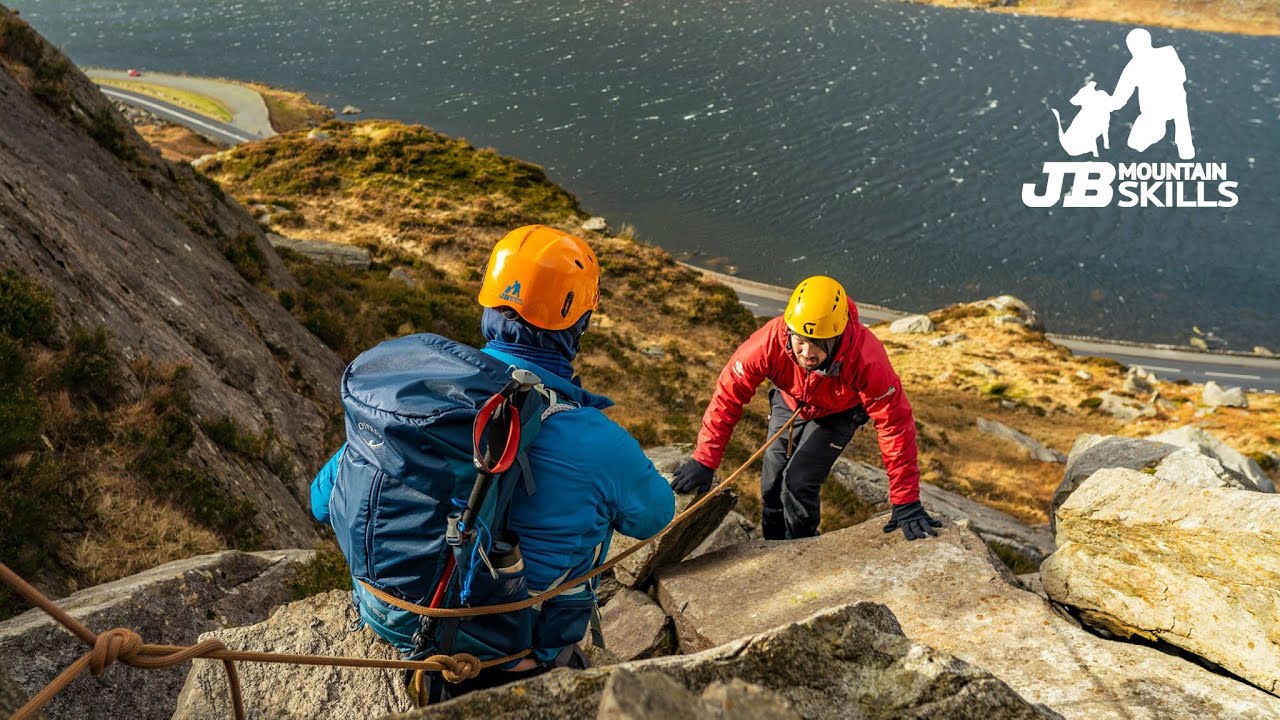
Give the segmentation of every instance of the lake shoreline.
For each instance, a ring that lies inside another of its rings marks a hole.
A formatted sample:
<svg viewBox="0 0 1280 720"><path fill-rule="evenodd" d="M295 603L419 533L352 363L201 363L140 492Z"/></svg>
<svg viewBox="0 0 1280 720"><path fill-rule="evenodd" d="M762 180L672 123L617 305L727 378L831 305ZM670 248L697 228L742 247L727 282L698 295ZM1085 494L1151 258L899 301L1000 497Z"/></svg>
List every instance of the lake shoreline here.
<svg viewBox="0 0 1280 720"><path fill-rule="evenodd" d="M1280 36L1280 7L1265 0L1247 0L1237 12L1209 13L1188 12L1173 0L1136 0L1119 7L1107 0L904 0L911 3L961 9L981 10L1012 15L1064 18L1207 32L1265 36Z"/></svg>

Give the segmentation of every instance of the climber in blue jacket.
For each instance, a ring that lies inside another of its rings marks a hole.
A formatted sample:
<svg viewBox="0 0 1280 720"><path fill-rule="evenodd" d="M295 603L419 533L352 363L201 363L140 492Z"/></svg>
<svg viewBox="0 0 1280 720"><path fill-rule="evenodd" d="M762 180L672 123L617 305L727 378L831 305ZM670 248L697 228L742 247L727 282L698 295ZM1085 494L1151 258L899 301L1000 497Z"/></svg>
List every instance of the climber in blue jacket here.
<svg viewBox="0 0 1280 720"><path fill-rule="evenodd" d="M571 366L598 299L599 264L592 250L579 238L545 226L525 226L509 233L494 247L479 297L484 310L480 327L487 343L482 351L502 362L534 372L557 397L527 453L537 489L530 495L519 484L510 507L509 527L520 539L531 594L539 593L590 571L606 558L613 531L642 540L659 532L674 516L674 495L667 480L658 473L631 435L601 412L613 402L583 389ZM577 649L595 611L594 583L585 583L543 603L535 621L533 655L508 668L483 671L477 678L445 688L449 696L534 675L556 666L586 666ZM321 522L329 522L329 501L343 448L321 470L312 486L312 512Z"/></svg>

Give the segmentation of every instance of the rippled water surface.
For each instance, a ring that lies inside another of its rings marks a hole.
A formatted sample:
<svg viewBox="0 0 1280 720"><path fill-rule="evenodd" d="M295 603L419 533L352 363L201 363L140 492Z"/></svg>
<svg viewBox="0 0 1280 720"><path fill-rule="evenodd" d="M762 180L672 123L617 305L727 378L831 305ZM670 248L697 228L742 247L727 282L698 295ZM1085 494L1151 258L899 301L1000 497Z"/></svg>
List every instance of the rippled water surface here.
<svg viewBox="0 0 1280 720"><path fill-rule="evenodd" d="M331 105L356 104L372 115L422 123L542 164L593 212L636 225L641 237L699 262L731 263L746 277L786 285L815 272L835 275L859 300L918 310L1009 291L1036 305L1053 331L1182 343L1193 325L1216 332L1239 350L1261 343L1280 350L1279 88L1280 40L1152 29L1156 45L1174 45L1187 69L1188 106L1200 161L1225 162L1240 197L1237 208L1028 209L1021 202L1021 184L1038 180L1044 161L1066 161L1049 107L1073 117L1068 100L1089 78L1109 92L1127 61L1124 25L996 15L873 1L533 0L374 2L281 0L274 2L91 0L76 3L35 0L19 6L24 16L79 63L253 79L302 90ZM1137 102L1114 114L1107 162L1177 161L1171 141L1140 155L1124 146Z"/></svg>

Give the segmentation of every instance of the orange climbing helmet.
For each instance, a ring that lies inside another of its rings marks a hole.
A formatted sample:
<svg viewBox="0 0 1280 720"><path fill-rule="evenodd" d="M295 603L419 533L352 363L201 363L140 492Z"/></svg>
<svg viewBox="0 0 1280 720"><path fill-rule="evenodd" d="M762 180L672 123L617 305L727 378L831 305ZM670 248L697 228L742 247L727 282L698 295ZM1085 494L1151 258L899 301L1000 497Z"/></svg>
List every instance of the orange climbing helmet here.
<svg viewBox="0 0 1280 720"><path fill-rule="evenodd" d="M784 315L786 325L792 332L808 338L821 339L836 337L843 333L849 321L849 311L846 292L840 283L826 276L812 276L800 282L792 294Z"/></svg>
<svg viewBox="0 0 1280 720"><path fill-rule="evenodd" d="M565 232L541 225L529 225L512 230L496 244L492 252L478 298L480 305L490 308L509 307L530 325L547 330L564 330L574 325L587 312L597 307L600 269L595 254L583 240Z"/></svg>

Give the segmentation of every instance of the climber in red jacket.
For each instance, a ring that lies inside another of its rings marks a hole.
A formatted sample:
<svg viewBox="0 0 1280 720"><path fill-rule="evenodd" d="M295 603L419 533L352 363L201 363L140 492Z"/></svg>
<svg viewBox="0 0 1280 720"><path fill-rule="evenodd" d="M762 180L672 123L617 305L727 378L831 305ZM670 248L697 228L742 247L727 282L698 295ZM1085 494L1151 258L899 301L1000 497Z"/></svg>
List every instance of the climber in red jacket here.
<svg viewBox="0 0 1280 720"><path fill-rule="evenodd" d="M820 489L834 463L859 427L869 419L875 423L882 458L889 477L889 497L893 507L885 532L901 528L908 541L935 534L941 523L927 515L920 502L915 423L910 405L880 341L858 321L856 306L837 281L821 275L803 280L794 291L783 316L769 321L737 349L720 375L714 395L705 413L693 457L676 470L673 488L682 493L707 490L743 408L764 380L771 380L769 436L773 435L799 407L796 424L769 447L764 456L761 485L763 534L765 539L790 539L816 536L820 518Z"/></svg>

